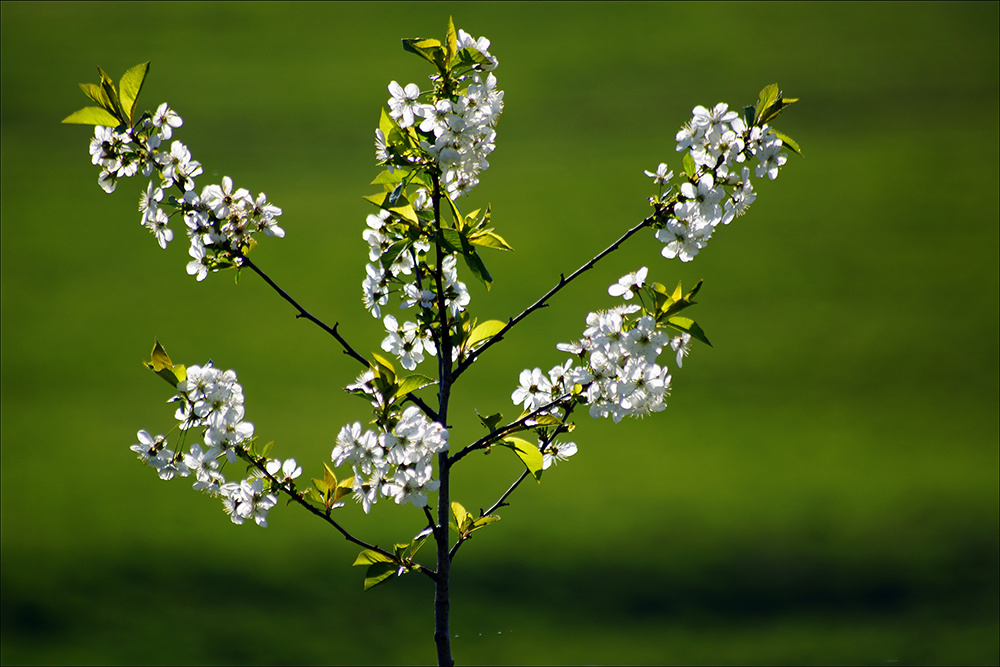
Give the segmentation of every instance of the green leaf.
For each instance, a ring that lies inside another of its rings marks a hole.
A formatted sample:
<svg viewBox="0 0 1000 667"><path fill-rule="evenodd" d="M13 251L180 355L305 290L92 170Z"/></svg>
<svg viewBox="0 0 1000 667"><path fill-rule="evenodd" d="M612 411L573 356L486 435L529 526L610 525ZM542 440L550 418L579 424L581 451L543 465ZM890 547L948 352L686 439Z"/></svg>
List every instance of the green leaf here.
<svg viewBox="0 0 1000 667"><path fill-rule="evenodd" d="M406 221L415 224L419 224L419 220L414 209L406 199L397 194L393 198L394 192L390 191L371 195L366 195L363 198L381 208L389 211Z"/></svg>
<svg viewBox="0 0 1000 667"><path fill-rule="evenodd" d="M461 235L462 253L467 265L474 276L484 284L487 290L490 290L493 279L476 251L465 237Z"/></svg>
<svg viewBox="0 0 1000 667"><path fill-rule="evenodd" d="M398 570L398 566L392 563L377 563L370 566L367 571L364 582L364 590L366 591L390 579Z"/></svg>
<svg viewBox="0 0 1000 667"><path fill-rule="evenodd" d="M455 229L462 233L465 228L465 217L454 201L446 192L442 192L441 195L448 205L455 222Z"/></svg>
<svg viewBox="0 0 1000 667"><path fill-rule="evenodd" d="M499 516L492 515L488 515L479 518L474 521L469 531L470 533L478 529L496 522L502 518Z"/></svg>
<svg viewBox="0 0 1000 667"><path fill-rule="evenodd" d="M440 41L436 39L412 38L404 38L402 42L404 50L418 55L434 65L440 70L444 71L447 67L445 50Z"/></svg>
<svg viewBox="0 0 1000 667"><path fill-rule="evenodd" d="M466 344L468 349L472 348L477 344L490 338L498 334L507 325L503 322L498 320L489 320L479 324L474 328L470 334Z"/></svg>
<svg viewBox="0 0 1000 667"><path fill-rule="evenodd" d="M396 371L393 365L389 360L377 353L372 353L375 363L373 366L373 370L380 371L384 373L390 374L395 378Z"/></svg>
<svg viewBox="0 0 1000 667"><path fill-rule="evenodd" d="M677 316L667 318L667 323L674 328L687 333L696 339L712 347L712 346L706 335L699 325L693 319Z"/></svg>
<svg viewBox="0 0 1000 667"><path fill-rule="evenodd" d="M451 506L452 514L455 519L457 529L459 533L464 533L468 528L467 523L471 523L472 520L465 508L458 501L452 501Z"/></svg>
<svg viewBox="0 0 1000 667"><path fill-rule="evenodd" d="M79 86L86 96L95 102L110 113L113 113L113 107L103 88L97 84L85 84L81 83Z"/></svg>
<svg viewBox="0 0 1000 667"><path fill-rule="evenodd" d="M782 141L783 145L788 147L798 155L804 157L798 144L786 134L777 131L772 128L772 133L778 137Z"/></svg>
<svg viewBox="0 0 1000 667"><path fill-rule="evenodd" d="M689 153L685 153L683 160L683 167L686 175L692 180L696 178L697 174L697 166L692 155Z"/></svg>
<svg viewBox="0 0 1000 667"><path fill-rule="evenodd" d="M370 549L366 549L359 553L352 566L367 565L379 563L393 563L392 559L386 555Z"/></svg>
<svg viewBox="0 0 1000 667"><path fill-rule="evenodd" d="M502 444L513 449L529 471L539 483L542 474L543 460L543 455L536 445L520 438L514 437L507 437L502 440Z"/></svg>
<svg viewBox="0 0 1000 667"><path fill-rule="evenodd" d="M491 229L487 229L470 234L468 238L470 243L481 246L500 250L513 251L513 248L501 237Z"/></svg>
<svg viewBox="0 0 1000 667"><path fill-rule="evenodd" d="M60 122L67 124L80 124L110 127L117 127L120 123L117 119L104 109L99 107L86 107L75 112Z"/></svg>
<svg viewBox="0 0 1000 667"><path fill-rule="evenodd" d="M401 397L430 385L435 384L435 382L432 378L419 374L412 374L401 379L398 388L395 393L395 397Z"/></svg>
<svg viewBox="0 0 1000 667"><path fill-rule="evenodd" d="M756 106L756 112L753 124L759 126L766 122L764 119L765 114L775 102L779 100L781 94L777 84L775 83L767 86L760 91L758 102Z"/></svg>
<svg viewBox="0 0 1000 667"><path fill-rule="evenodd" d="M452 62L453 69L457 68L474 68L472 67L487 65L490 61L478 50L467 46L459 51L456 58Z"/></svg>
<svg viewBox="0 0 1000 667"><path fill-rule="evenodd" d="M452 229L446 228L440 230L438 237L439 242L447 252L458 253L462 253L462 243L463 237L459 231Z"/></svg>
<svg viewBox="0 0 1000 667"><path fill-rule="evenodd" d="M540 427L562 425L564 422L554 415L548 414L542 414L534 418L532 427L542 426Z"/></svg>
<svg viewBox="0 0 1000 667"><path fill-rule="evenodd" d="M457 33L453 22L453 18L449 15L448 26L446 36L446 44L447 48L446 55L446 61L448 66L450 67L457 53Z"/></svg>
<svg viewBox="0 0 1000 667"><path fill-rule="evenodd" d="M502 413L496 413L486 416L481 415L478 411L475 412L482 423L491 433L497 430L498 425L502 422Z"/></svg>
<svg viewBox="0 0 1000 667"><path fill-rule="evenodd" d="M149 70L150 62L140 64L130 69L125 73L120 81L119 86L122 106L128 117L129 123L133 124L134 112L138 96L141 91L143 84Z"/></svg>
<svg viewBox="0 0 1000 667"><path fill-rule="evenodd" d="M387 170L380 173L369 185L392 185L394 186L404 180L408 174L407 170L397 169L391 172Z"/></svg>
<svg viewBox="0 0 1000 667"><path fill-rule="evenodd" d="M159 376L176 388L178 384L186 379L186 369L184 365L174 365L169 356L157 340L154 340L154 347L151 354L151 358L150 362L143 362L143 365L152 370Z"/></svg>
<svg viewBox="0 0 1000 667"><path fill-rule="evenodd" d="M693 298L700 290L705 280L699 280L696 284L694 288L685 295L684 299L688 301L693 304Z"/></svg>
<svg viewBox="0 0 1000 667"><path fill-rule="evenodd" d="M261 451L261 456L265 458L269 455L270 451L273 449L274 441L269 441L264 447Z"/></svg>
<svg viewBox="0 0 1000 667"><path fill-rule="evenodd" d="M111 106L107 109L123 123L128 122L128 115L125 113L120 101L118 93L115 88L113 81L99 66L98 68L101 77L101 87L105 95Z"/></svg>
<svg viewBox="0 0 1000 667"><path fill-rule="evenodd" d="M337 479L335 474L326 462L323 463L324 471L324 481L328 489L332 489L336 488L337 484Z"/></svg>
<svg viewBox="0 0 1000 667"><path fill-rule="evenodd" d="M333 493L333 501L336 502L341 498L354 492L353 491L354 482L355 478L353 476L343 480L339 481Z"/></svg>

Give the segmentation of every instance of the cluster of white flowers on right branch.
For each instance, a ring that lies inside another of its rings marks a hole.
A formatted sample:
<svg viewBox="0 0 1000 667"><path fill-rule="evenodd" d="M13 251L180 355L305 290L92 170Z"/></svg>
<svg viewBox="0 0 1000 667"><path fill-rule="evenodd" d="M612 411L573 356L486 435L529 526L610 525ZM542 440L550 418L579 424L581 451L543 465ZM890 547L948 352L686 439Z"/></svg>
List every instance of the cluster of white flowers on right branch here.
<svg viewBox="0 0 1000 667"><path fill-rule="evenodd" d="M530 411L544 409L561 418L570 406L577 401L589 406L590 415L595 418L610 417L617 423L626 416L639 417L664 410L671 385L671 375L666 363L660 360L661 354L668 349L676 354L676 363L679 368L690 347L691 333L680 328L699 330L673 314L690 303L691 293L682 296L679 289L670 296L661 284L646 285L647 267L625 276L609 288L609 295L622 297L626 302L610 309L588 313L586 320L587 327L578 341L557 344L557 349L575 356L546 374L540 369L521 371L519 387L512 393L512 400Z"/></svg>
<svg viewBox="0 0 1000 667"><path fill-rule="evenodd" d="M760 120L774 117L785 106L795 101L782 99L775 86L778 100L766 103L762 92L761 112L749 107L743 117L723 102L710 109L696 105L691 119L676 135L677 151L687 151L684 161L684 180L677 189L666 187L673 177L666 164L660 164L655 172L645 171L660 188L660 195L650 200L659 209L656 238L666 245L661 252L667 259L678 258L685 262L690 261L706 246L714 231L720 224L725 225L746 212L757 196L751 181L751 168L756 177L776 178L780 167L786 163L787 155L782 151L786 142L797 152L796 144ZM765 106L770 115L763 113Z"/></svg>

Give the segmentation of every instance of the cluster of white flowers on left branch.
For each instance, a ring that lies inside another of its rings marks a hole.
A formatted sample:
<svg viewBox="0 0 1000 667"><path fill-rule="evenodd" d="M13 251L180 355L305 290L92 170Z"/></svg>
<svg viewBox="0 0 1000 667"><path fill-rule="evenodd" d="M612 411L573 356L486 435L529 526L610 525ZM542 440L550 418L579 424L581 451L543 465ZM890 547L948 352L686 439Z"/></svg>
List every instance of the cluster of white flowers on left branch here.
<svg viewBox="0 0 1000 667"><path fill-rule="evenodd" d="M174 217L182 218L185 232L190 244L187 273L203 281L210 271L239 265L240 257L253 247L255 233L262 232L269 236L283 237L285 232L276 222L282 211L268 201L264 193L253 196L245 188L236 188L228 175L220 183L207 185L197 193L195 178L203 173L203 168L183 143L173 140L167 150L165 142L171 139L174 129L182 126L183 121L165 102L152 114L143 114L133 127L125 125L117 127L97 126L89 148L93 164L102 168L98 183L108 194L115 190L119 180L140 173L151 180L139 200L140 221L154 236L161 248L166 248L175 235L169 224Z"/></svg>
<svg viewBox="0 0 1000 667"><path fill-rule="evenodd" d="M294 488L294 480L303 472L294 460L263 459L252 454L254 425L244 419L245 414L243 390L233 370L221 371L209 363L204 366L192 366L186 369L186 378L176 383L177 393L170 401L180 403L174 414L179 423L175 427L182 442L190 438L192 433L200 433L198 441L176 451L170 449L165 435L152 436L144 429L137 433L138 442L131 446L138 458L156 471L163 480L194 476L193 488L221 499L226 512L237 525L250 520L266 528L268 511L277 504L277 491L282 487ZM252 457L265 468L251 467L252 472L243 479L228 482L222 471L226 463L233 464L240 458L248 459Z"/></svg>

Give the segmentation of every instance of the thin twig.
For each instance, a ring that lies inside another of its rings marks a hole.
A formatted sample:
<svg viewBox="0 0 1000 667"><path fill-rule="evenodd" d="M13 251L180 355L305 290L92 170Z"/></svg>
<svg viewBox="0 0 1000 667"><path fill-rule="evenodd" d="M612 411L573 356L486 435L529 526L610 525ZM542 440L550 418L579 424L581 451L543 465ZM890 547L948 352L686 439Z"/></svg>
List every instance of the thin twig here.
<svg viewBox="0 0 1000 667"><path fill-rule="evenodd" d="M284 484L267 471L262 463L247 452L243 452L247 460L270 481L297 503L316 516L327 522L343 535L346 540L367 549L389 558L394 562L398 562L395 555L377 546L366 542L352 535L330 516L309 502L290 485ZM437 576L436 572L418 563L413 563L408 565L435 580Z"/></svg>
<svg viewBox="0 0 1000 667"><path fill-rule="evenodd" d="M508 424L496 430L465 447L448 460L450 466L474 451L484 448L526 425L528 421L543 414L547 414L550 410L573 396L571 393L567 393ZM567 410L567 416L572 409L570 406Z"/></svg>
<svg viewBox="0 0 1000 667"><path fill-rule="evenodd" d="M338 332L339 323L335 323L332 328L310 313L278 285L264 272L246 256L237 254L241 266L247 266L258 275L284 299L298 311L297 318L307 319L335 338L344 349L344 353L350 356L366 367L370 367L371 363L356 351ZM420 408L430 418L435 421L440 421L435 411L421 399L412 393L408 393L407 398Z"/></svg>
<svg viewBox="0 0 1000 667"><path fill-rule="evenodd" d="M508 322L498 333L490 338L481 346L474 351L460 364L456 367L452 375L453 379L457 379L479 356L496 343L501 341L507 332L533 312L547 305L548 300L583 273L592 268L596 263L615 250L624 242L640 230L652 224L655 220L655 215L646 218L641 222L629 230L621 237L592 259L587 262L571 274L568 278L562 275L556 285L534 303Z"/></svg>

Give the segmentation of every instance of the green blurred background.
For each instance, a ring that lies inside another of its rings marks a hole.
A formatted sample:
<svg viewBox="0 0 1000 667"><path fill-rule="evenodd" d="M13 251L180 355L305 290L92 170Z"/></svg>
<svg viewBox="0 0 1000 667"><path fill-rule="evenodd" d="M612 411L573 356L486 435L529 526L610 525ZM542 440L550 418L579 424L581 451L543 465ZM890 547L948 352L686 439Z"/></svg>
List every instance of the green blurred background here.
<svg viewBox="0 0 1000 667"><path fill-rule="evenodd" d="M186 121L176 135L205 167L202 185L226 176L282 206L286 240L264 240L254 257L283 287L363 349L374 349L381 329L361 308L367 184L374 175L372 136L389 81L425 83L428 68L399 47L402 36L442 36L449 13L464 30L491 38L506 106L491 167L468 204L492 203L496 227L518 252L485 256L497 282L489 295L473 285L473 312L481 318L508 318L646 214L651 182L641 174L663 160L680 168L672 137L696 104L748 104L771 81L801 100L778 123L803 146L774 183L758 181L759 201L691 264L667 262L649 235L634 240L518 329L464 378L452 408L453 444L479 437L473 410L516 412L509 400L519 369L561 362L553 343L578 337L586 311L611 304L605 287L642 264L662 283L706 279L695 314L716 346L697 348L675 379L668 412L619 425L579 418L577 457L517 492L501 523L477 534L455 561L452 626L459 663L998 663L998 3L736 4L40 3L2 3L2 659L3 663L432 663L431 587L416 575L363 594L353 547L301 510L275 508L268 529L232 526L215 501L159 480L127 450L139 428L162 433L172 425L168 388L139 365L157 336L177 361L237 369L258 434L317 476L341 424L365 418L366 407L340 390L359 368L250 273L236 286L228 273L197 283L186 275L183 241L162 252L137 223L138 178L104 195L88 156L89 129L58 122L87 103L76 85L152 60L142 108L169 101ZM519 471L517 459L502 453L469 458L456 472L454 497L472 509L490 505ZM345 510L347 526L386 545L420 529L420 512L382 504L367 518L355 506Z"/></svg>

